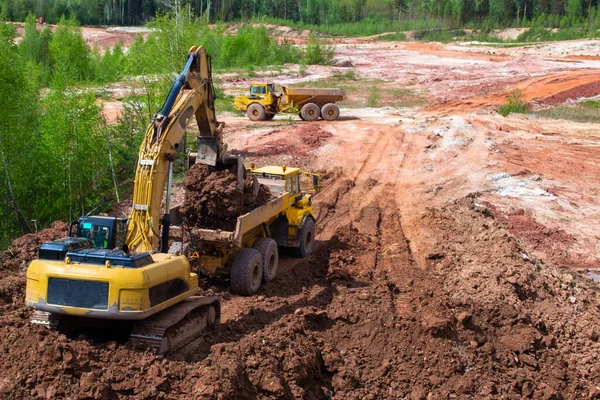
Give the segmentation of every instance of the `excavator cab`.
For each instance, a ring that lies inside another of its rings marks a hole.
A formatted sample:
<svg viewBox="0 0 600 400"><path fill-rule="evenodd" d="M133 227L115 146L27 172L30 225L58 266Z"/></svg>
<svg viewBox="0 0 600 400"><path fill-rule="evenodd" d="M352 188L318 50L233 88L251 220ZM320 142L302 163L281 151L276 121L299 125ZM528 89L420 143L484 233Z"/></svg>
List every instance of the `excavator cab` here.
<svg viewBox="0 0 600 400"><path fill-rule="evenodd" d="M79 218L79 220L72 223L69 230L69 237L85 238L91 241L95 249L112 249L117 248L121 249L125 244L125 240L128 218L122 218L99 216L85 216Z"/></svg>

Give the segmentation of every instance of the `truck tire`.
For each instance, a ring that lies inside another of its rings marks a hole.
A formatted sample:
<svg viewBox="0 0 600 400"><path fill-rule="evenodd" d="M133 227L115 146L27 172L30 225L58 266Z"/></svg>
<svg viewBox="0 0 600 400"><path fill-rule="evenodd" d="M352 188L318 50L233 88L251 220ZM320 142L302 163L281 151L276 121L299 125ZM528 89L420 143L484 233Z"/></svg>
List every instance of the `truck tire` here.
<svg viewBox="0 0 600 400"><path fill-rule="evenodd" d="M340 112L338 106L332 103L327 103L329 104L324 105L322 109L321 110L321 115L324 120L331 121L337 120L339 118Z"/></svg>
<svg viewBox="0 0 600 400"><path fill-rule="evenodd" d="M250 120L255 121L261 121L265 119L266 113L265 109L264 108L261 104L257 103L252 103L247 109L247 115Z"/></svg>
<svg viewBox="0 0 600 400"><path fill-rule="evenodd" d="M233 260L230 277L231 279L231 292L245 296L254 295L259 289L261 285L263 272L262 273L263 263L263 259L261 254L258 250L251 248L243 248L238 251Z"/></svg>
<svg viewBox="0 0 600 400"><path fill-rule="evenodd" d="M320 111L319 106L313 103L307 103L302 107L301 112L301 116L303 120L308 121L314 121L318 119L320 115Z"/></svg>
<svg viewBox="0 0 600 400"><path fill-rule="evenodd" d="M304 258L309 257L313 253L315 245L315 224L314 219L309 217L304 224L300 229L298 234L299 236L299 244L295 251L297 257Z"/></svg>
<svg viewBox="0 0 600 400"><path fill-rule="evenodd" d="M278 246L275 240L268 238L261 237L261 238L256 239L252 247L257 250L261 253L263 260L263 282L267 283L273 280L277 273L279 257L278 250Z"/></svg>

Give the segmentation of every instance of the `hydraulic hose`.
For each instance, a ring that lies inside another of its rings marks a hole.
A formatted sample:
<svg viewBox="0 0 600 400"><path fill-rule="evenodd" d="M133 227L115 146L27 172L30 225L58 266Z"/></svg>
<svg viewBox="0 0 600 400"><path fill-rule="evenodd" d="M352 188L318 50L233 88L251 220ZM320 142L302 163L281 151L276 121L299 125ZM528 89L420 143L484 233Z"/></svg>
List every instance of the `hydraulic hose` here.
<svg viewBox="0 0 600 400"><path fill-rule="evenodd" d="M180 92L186 81L186 77L195 57L194 55L191 55L188 60L182 72L179 76L174 82L170 90L166 100L161 110L157 115L168 116L174 104L177 97Z"/></svg>

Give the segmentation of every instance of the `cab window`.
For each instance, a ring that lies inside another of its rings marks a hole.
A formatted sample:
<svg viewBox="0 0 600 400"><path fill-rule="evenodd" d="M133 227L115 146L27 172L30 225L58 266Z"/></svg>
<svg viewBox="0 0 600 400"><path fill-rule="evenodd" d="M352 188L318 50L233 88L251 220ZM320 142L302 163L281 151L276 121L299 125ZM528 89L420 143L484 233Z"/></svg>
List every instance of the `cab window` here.
<svg viewBox="0 0 600 400"><path fill-rule="evenodd" d="M300 192L298 175L296 175L289 178L287 178L286 188L287 190L292 196L297 194Z"/></svg>
<svg viewBox="0 0 600 400"><path fill-rule="evenodd" d="M254 95L259 94L266 94L266 87L264 86L251 86L251 88L250 93Z"/></svg>
<svg viewBox="0 0 600 400"><path fill-rule="evenodd" d="M110 234L110 228L105 226L94 226L92 231L92 235L91 239L93 242L95 248L104 248L104 249L108 248L108 241Z"/></svg>

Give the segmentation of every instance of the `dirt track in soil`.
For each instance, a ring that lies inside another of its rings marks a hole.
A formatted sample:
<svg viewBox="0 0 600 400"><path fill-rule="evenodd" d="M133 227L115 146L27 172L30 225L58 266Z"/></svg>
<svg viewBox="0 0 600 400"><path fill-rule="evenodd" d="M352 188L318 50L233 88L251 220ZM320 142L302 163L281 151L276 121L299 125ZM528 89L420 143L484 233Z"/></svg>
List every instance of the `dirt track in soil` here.
<svg viewBox="0 0 600 400"><path fill-rule="evenodd" d="M440 399L444 398L569 399L599 397L600 303L598 285L575 270L580 267L599 267L598 155L599 126L518 115L503 118L492 110L515 87L521 87L527 99L541 104L567 100L570 95L592 97L600 61L583 55L600 53L600 45L592 41L575 41L516 48L403 43L339 43L336 58L351 60L361 78L384 78L390 88L410 87L428 98L429 104L420 108L342 109L342 121L306 123L279 118L261 125L228 115L225 141L249 162L294 165L325 172L325 189L315 199L319 244L314 256L303 260L283 256L277 281L264 286L256 297L244 298L228 294L225 286L206 287L206 293L221 297L224 322L179 352L166 358L129 349L126 345L70 340L27 324L28 311L22 305L24 282L22 262L33 250L19 254L6 253L0 271L0 301L3 336L0 342L0 362L7 366L0 380L1 397L182 398L374 398ZM330 75L335 67L309 67L313 77Z"/></svg>

